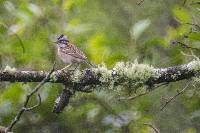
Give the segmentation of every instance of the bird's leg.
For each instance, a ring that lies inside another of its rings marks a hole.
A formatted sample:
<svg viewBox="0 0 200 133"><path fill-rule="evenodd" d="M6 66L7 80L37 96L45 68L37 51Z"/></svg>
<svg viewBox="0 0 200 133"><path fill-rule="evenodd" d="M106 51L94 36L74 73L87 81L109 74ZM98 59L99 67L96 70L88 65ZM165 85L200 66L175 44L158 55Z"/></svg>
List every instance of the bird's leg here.
<svg viewBox="0 0 200 133"><path fill-rule="evenodd" d="M66 66L59 71L64 71L73 65L71 64L70 64Z"/></svg>

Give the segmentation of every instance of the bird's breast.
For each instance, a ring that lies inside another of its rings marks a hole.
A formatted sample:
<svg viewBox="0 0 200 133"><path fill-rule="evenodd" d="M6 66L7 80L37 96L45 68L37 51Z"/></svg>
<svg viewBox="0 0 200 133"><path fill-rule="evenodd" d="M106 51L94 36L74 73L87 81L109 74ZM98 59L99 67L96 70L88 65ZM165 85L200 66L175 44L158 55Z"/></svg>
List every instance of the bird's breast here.
<svg viewBox="0 0 200 133"><path fill-rule="evenodd" d="M62 52L59 47L58 49L58 55L61 60L65 63L67 64L78 63L82 61L78 58L76 58L72 56Z"/></svg>

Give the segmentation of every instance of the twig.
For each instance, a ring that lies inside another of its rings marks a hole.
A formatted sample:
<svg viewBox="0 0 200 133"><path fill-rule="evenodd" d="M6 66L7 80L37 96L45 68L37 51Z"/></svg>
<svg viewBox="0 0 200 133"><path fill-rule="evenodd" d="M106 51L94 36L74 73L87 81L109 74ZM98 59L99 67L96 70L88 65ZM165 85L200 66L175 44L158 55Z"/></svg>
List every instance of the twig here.
<svg viewBox="0 0 200 133"><path fill-rule="evenodd" d="M22 115L25 111L29 111L37 107L41 104L41 98L39 94L38 95L39 101L37 105L33 106L28 108L27 105L28 107L28 103L30 99L34 94L38 92L38 91L49 79L51 75L54 71L55 66L55 62L51 70L48 74L30 93L26 95L26 98L24 102L23 106L18 113L14 119L11 123L6 129L6 132L10 132L15 125L20 119Z"/></svg>
<svg viewBox="0 0 200 133"><path fill-rule="evenodd" d="M135 96L126 97L122 97L118 99L120 100L133 100L144 95L148 94L149 92L150 91L146 91L144 92L139 94Z"/></svg>
<svg viewBox="0 0 200 133"><path fill-rule="evenodd" d="M183 5L185 5L187 1L188 0L184 0Z"/></svg>
<svg viewBox="0 0 200 133"><path fill-rule="evenodd" d="M191 3L189 4L191 5L200 4L200 2L193 2Z"/></svg>
<svg viewBox="0 0 200 133"><path fill-rule="evenodd" d="M145 0L141 0L137 2L137 5L141 5L144 1Z"/></svg>
<svg viewBox="0 0 200 133"><path fill-rule="evenodd" d="M162 106L160 110L163 111L166 106L178 96L183 93L185 92L185 91L188 87L191 82L190 80L190 82L186 84L184 88L179 91L180 90L177 90L177 94L172 97L166 101L164 105Z"/></svg>
<svg viewBox="0 0 200 133"><path fill-rule="evenodd" d="M152 128L156 133L160 133L160 132L156 127L149 123L144 123L144 125L146 125Z"/></svg>
<svg viewBox="0 0 200 133"><path fill-rule="evenodd" d="M191 49L199 51L200 49L189 46L189 45L179 41L176 41L174 42L179 44L184 48Z"/></svg>
<svg viewBox="0 0 200 133"><path fill-rule="evenodd" d="M41 105L41 97L39 93L38 94L38 100L39 100L38 104L35 105L31 107L25 109L27 110L24 111L28 111L32 110L37 107Z"/></svg>
<svg viewBox="0 0 200 133"><path fill-rule="evenodd" d="M147 89L146 91L135 96L131 96L126 98L127 97L122 97L118 99L120 100L133 100L144 95L148 94L150 91ZM169 84L168 83L167 81L166 83L162 83L156 86L154 86L154 90L157 88L161 87L161 86Z"/></svg>
<svg viewBox="0 0 200 133"><path fill-rule="evenodd" d="M195 27L199 29L197 30L200 30L200 26L198 24L190 23L185 23L185 24L194 26Z"/></svg>
<svg viewBox="0 0 200 133"><path fill-rule="evenodd" d="M192 50L190 50L192 56L197 60L199 60L199 58L194 54Z"/></svg>
<svg viewBox="0 0 200 133"><path fill-rule="evenodd" d="M185 56L192 57L197 60L199 60L199 58L194 54L192 50L190 50L191 54L188 54L182 51L181 50L181 54Z"/></svg>

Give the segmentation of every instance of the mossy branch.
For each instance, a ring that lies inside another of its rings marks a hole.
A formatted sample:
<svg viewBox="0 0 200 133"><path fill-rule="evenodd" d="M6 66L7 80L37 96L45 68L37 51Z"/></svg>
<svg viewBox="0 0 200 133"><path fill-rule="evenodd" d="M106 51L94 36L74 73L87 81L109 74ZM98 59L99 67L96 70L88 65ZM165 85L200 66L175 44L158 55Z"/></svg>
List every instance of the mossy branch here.
<svg viewBox="0 0 200 133"><path fill-rule="evenodd" d="M188 79L196 76L199 74L200 66L200 60L195 60L187 64L172 67L164 68L155 68L152 66L144 64L138 64L137 62L131 63L125 63L121 62L117 63L113 68L109 70L105 65L99 65L98 68L85 69L81 71L79 70L74 71L70 70L65 72L58 70L53 73L51 77L47 82L58 83L69 85L73 85L76 91L82 91L86 92L90 91L96 87L111 88L115 88L118 86L128 86L129 88L143 85L147 85L152 87L156 84L164 83L169 82L175 82L181 80ZM6 69L0 72L0 81L19 82L40 82L47 76L48 72L42 71L20 71L12 68L6 67Z"/></svg>

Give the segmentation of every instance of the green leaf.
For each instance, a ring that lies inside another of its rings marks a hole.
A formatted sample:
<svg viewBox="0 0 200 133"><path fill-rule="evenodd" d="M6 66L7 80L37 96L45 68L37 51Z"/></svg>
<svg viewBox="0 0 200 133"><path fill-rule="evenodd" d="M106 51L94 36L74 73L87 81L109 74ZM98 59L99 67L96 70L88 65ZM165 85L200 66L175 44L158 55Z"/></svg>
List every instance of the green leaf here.
<svg viewBox="0 0 200 133"><path fill-rule="evenodd" d="M192 33L188 35L189 38L196 41L200 41L200 33L196 32L192 32Z"/></svg>
<svg viewBox="0 0 200 133"><path fill-rule="evenodd" d="M179 22L187 23L191 21L191 18L189 12L185 9L178 6L175 6L173 10L173 13L177 20L181 21Z"/></svg>

